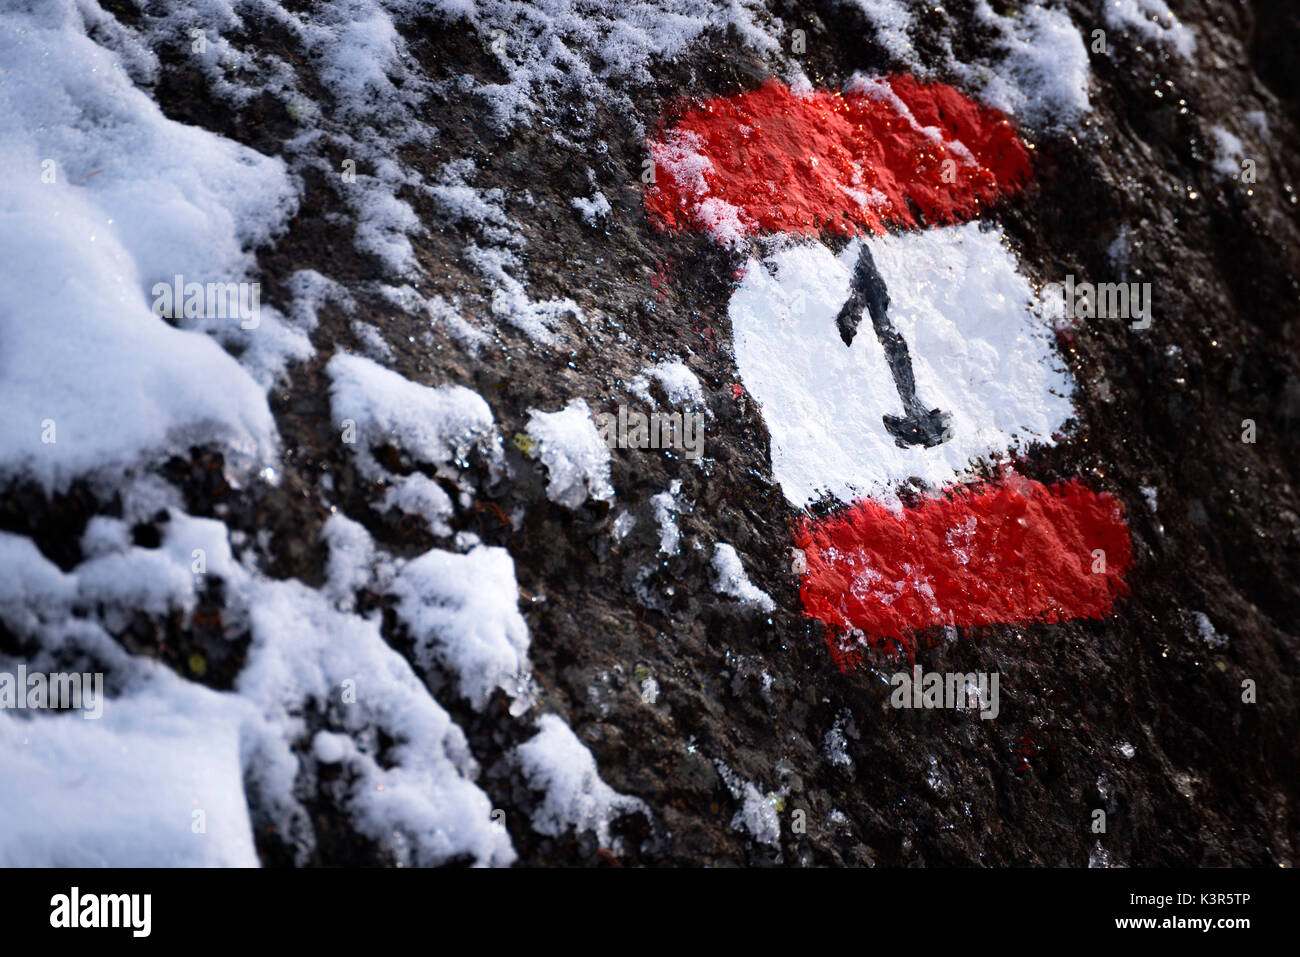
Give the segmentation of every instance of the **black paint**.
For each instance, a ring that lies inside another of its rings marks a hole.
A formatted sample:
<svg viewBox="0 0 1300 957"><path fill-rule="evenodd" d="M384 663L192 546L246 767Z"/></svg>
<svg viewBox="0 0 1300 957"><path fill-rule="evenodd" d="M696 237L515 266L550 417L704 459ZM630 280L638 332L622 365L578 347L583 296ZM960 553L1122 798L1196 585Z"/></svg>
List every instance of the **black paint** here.
<svg viewBox="0 0 1300 957"><path fill-rule="evenodd" d="M933 448L952 437L951 416L937 409L926 409L917 396L911 360L906 341L888 317L889 296L885 284L876 267L868 246L864 241L852 276L850 296L835 319L841 336L847 347L854 340L864 306L870 314L875 332L882 346L904 409L903 417L884 415L883 420L885 426L900 447L919 445Z"/></svg>

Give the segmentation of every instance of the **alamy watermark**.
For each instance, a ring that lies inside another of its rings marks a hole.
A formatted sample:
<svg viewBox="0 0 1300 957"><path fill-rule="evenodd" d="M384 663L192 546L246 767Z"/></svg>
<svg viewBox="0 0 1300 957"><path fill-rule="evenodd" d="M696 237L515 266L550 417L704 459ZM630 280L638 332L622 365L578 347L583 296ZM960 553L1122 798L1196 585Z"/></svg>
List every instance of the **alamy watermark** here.
<svg viewBox="0 0 1300 957"><path fill-rule="evenodd" d="M152 895L147 893L99 894L82 892L78 886L72 886L68 894L56 894L50 900L51 912L49 921L52 928L129 929L136 938L150 937L151 925Z"/></svg>
<svg viewBox="0 0 1300 957"><path fill-rule="evenodd" d="M28 672L25 665L19 665L16 673L0 672L0 710L25 710L66 709L81 710L85 719L99 719L103 712L103 673Z"/></svg>
<svg viewBox="0 0 1300 957"><path fill-rule="evenodd" d="M1049 283L1042 289L1043 315L1050 319L1069 318L1073 319L1114 318L1133 321L1129 327L1134 330L1146 330L1151 326L1152 283L1106 283L1076 282L1075 277L1069 273L1063 283Z"/></svg>
<svg viewBox="0 0 1300 957"><path fill-rule="evenodd" d="M995 719L1000 711L999 698L1000 672L923 672L921 665L916 665L911 673L899 672L892 675L888 681L894 688L890 698L891 707L902 709L920 708L933 709L979 710L981 719Z"/></svg>
<svg viewBox="0 0 1300 957"><path fill-rule="evenodd" d="M239 319L241 328L248 330L256 329L260 323L260 282L186 282L181 274L176 274L172 283L158 282L152 288L153 301L152 310L156 316L168 318L196 318Z"/></svg>
<svg viewBox="0 0 1300 957"><path fill-rule="evenodd" d="M683 452L686 458L696 460L702 456L704 435L704 415L700 412L653 412L648 415L636 410L629 411L626 406L620 405L617 414L603 411L594 417L603 443L610 449L675 449Z"/></svg>

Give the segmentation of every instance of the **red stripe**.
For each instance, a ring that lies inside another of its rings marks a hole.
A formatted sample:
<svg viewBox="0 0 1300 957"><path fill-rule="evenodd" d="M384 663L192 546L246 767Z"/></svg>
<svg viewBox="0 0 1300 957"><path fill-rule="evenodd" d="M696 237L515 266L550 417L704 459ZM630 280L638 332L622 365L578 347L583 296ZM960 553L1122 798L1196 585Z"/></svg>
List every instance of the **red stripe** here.
<svg viewBox="0 0 1300 957"><path fill-rule="evenodd" d="M875 501L862 501L828 518L804 522L795 534L808 564L801 591L805 612L827 624L832 654L843 669L856 662L863 642L913 653L916 632L937 626L972 626L1033 621L1057 622L1077 618L1098 618L1109 615L1116 597L1128 593L1125 578L1132 561L1130 538L1119 505L1109 494L1093 492L1075 480L1048 486L1013 475L992 484L954 490L896 514ZM1104 571L1094 571L1096 549L1104 551Z"/></svg>
<svg viewBox="0 0 1300 957"><path fill-rule="evenodd" d="M823 229L843 233L882 232L885 225L916 226L915 207L929 224L949 224L978 216L982 206L1018 189L1030 177L1029 153L1005 114L980 105L946 83L923 84L904 74L883 80L912 113L918 127L936 127L943 142L935 143L880 97L820 89L800 97L778 80L769 80L761 88L734 96L708 99L649 142L656 163L657 183L646 188L646 209L661 229L707 229L708 215L699 205L706 199L719 198L739 210L744 231L810 234ZM670 161L672 144L686 141L709 160L711 170L681 170ZM863 207L852 194L880 193L877 205ZM966 146L970 157L946 146L956 139Z"/></svg>

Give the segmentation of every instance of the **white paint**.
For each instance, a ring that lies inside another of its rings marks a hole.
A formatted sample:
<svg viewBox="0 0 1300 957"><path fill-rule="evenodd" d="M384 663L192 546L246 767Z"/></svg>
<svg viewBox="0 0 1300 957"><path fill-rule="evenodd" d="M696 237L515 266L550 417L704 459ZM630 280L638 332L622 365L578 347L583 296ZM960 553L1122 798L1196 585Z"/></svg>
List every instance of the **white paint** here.
<svg viewBox="0 0 1300 957"><path fill-rule="evenodd" d="M751 260L729 307L739 370L747 391L761 404L771 437L772 471L790 502L801 507L828 493L846 502L865 495L889 499L893 489L914 475L937 488L969 476L977 459L997 459L1031 441L1048 442L1073 411L1068 398L1073 386L1051 345L1048 325L1032 308L1033 291L995 229L983 233L975 223L869 239L873 256L891 297L890 316L909 344L920 400L952 414L953 438L934 448L899 448L882 423L883 414L901 414L901 404L869 315L864 315L851 349L843 344L834 321L847 296L860 241L853 241L837 259L824 245L810 241L787 245L762 262Z"/></svg>

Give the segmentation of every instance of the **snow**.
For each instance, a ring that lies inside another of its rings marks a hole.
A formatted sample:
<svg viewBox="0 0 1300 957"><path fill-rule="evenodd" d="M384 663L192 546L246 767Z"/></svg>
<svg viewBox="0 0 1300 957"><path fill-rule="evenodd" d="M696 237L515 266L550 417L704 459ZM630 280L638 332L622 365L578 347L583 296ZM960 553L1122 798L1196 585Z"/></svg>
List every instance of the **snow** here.
<svg viewBox="0 0 1300 957"><path fill-rule="evenodd" d="M910 39L909 32L913 25L912 6L907 0L844 0L845 5L853 6L863 13L875 30L877 41L899 62L910 65L916 62L916 51Z"/></svg>
<svg viewBox="0 0 1300 957"><path fill-rule="evenodd" d="M439 170L438 183L425 188L448 222L466 224L477 237L464 247L464 258L486 281L492 289L492 314L523 332L538 344L553 345L558 341L563 317L570 315L585 322L584 313L571 298L563 297L537 302L528 297L524 281L525 274L519 252L527 244L523 233L505 209L506 195L501 188L478 188L469 181L477 170L472 160L450 161ZM477 334L444 303L430 304L434 317L449 323L449 329L474 352L483 343ZM596 214L610 211L609 203L598 193L590 200L574 200L576 208Z"/></svg>
<svg viewBox="0 0 1300 957"><path fill-rule="evenodd" d="M46 715L22 720L0 713L0 793L11 812L0 825L0 861L67 865L256 864L244 782L257 796L256 806L302 859L313 847L309 816L297 799L299 780L314 781L314 766L293 748L308 732L305 714L319 710L331 733L347 737L327 750L327 760L347 763L349 788L339 796L355 827L402 863L427 866L463 856L479 864L508 864L515 858L507 833L491 824L489 800L473 781L478 770L462 734L407 663L380 635L378 617L364 618L343 611L373 563L374 547L359 525L337 517L327 524L330 587L321 593L295 581L272 581L233 561L224 524L171 511L159 549L124 546L102 523L92 533L101 553L63 574L20 536L0 536L0 620L38 645L30 670L56 670L55 663L86 658L109 676L103 718L90 722ZM194 555L202 553L207 573L226 582L225 621L246 620L252 639L233 692L215 692L181 678L151 659L131 656L80 608L110 619L117 609L185 610L194 604ZM204 810L206 834L191 831L192 809ZM23 781L22 795L10 795L4 781ZM390 741L380 764L380 733Z"/></svg>
<svg viewBox="0 0 1300 957"><path fill-rule="evenodd" d="M592 227L597 226L599 220L608 216L612 208L607 199L601 191L596 191L590 198L576 197L571 200L571 205L580 212L585 222Z"/></svg>
<svg viewBox="0 0 1300 957"><path fill-rule="evenodd" d="M417 472L406 475L392 476L389 480L389 486L377 508L382 511L395 511L423 518L427 523L432 534L439 536L448 536L453 533L448 522L456 510L448 493L434 481L422 473Z"/></svg>
<svg viewBox="0 0 1300 957"><path fill-rule="evenodd" d="M640 697L643 703L649 706L654 706L658 698L660 691L659 685L657 680L652 674L642 679L639 686Z"/></svg>
<svg viewBox="0 0 1300 957"><path fill-rule="evenodd" d="M775 608L775 604L767 594L749 581L738 554L732 544L720 543L715 546L712 565L717 577L714 588L717 593L736 599L743 605L756 608L763 612L771 613Z"/></svg>
<svg viewBox="0 0 1300 957"><path fill-rule="evenodd" d="M75 714L14 715L0 711L0 845L0 866L248 866L257 864L243 786L242 748L256 714L248 702L192 684L151 659L131 656L94 621L69 617L79 593L91 590L109 598L106 575L93 590L80 581L81 566L66 575L43 557L27 539L5 533L0 540L0 617L18 636L37 643L36 654L24 662L30 672L77 671L107 673L102 715L94 721ZM173 516L171 542L161 551L174 554L197 541L205 541L214 522L191 527L184 516ZM0 671L12 673L18 664L0 656ZM123 569L122 589L134 588L129 569ZM102 527L96 534L105 549L111 544Z"/></svg>
<svg viewBox="0 0 1300 957"><path fill-rule="evenodd" d="M1087 51L1081 34L1065 11L1036 2L1024 7L1019 16L1003 16L994 12L987 0L979 0L976 9L977 17L1002 35L1003 60L986 72L978 67L963 68L950 58L950 66L980 86L983 101L1034 126L1066 133L1091 109L1088 92L1091 74Z"/></svg>
<svg viewBox="0 0 1300 957"><path fill-rule="evenodd" d="M26 633L36 629L42 620L58 616L77 593L75 581L46 559L30 539L6 532L0 532L0 609L0 620L17 633Z"/></svg>
<svg viewBox="0 0 1300 957"><path fill-rule="evenodd" d="M284 227L297 200L284 164L210 133L169 120L133 82L121 57L86 38L81 6L70 0L52 0L26 11L11 11L0 25L0 148L14 173L0 184L0 300L7 305L0 317L0 403L7 411L0 432L0 469L28 471L50 487L65 486L76 474L182 449L200 437L225 442L237 458L258 462L274 453L276 434L262 391L288 356L302 357L311 350L304 337L265 308L257 329L241 329L238 319L194 317L178 320L192 332L173 328L151 311L152 288L179 275L202 284L243 281L255 262L250 250ZM244 368L199 329L245 347ZM132 47L135 72L147 76L156 66L151 53Z"/></svg>
<svg viewBox="0 0 1300 957"><path fill-rule="evenodd" d="M1193 32L1182 24L1164 0L1102 0L1102 9L1106 25L1119 31L1132 26L1140 36L1170 47L1183 58L1190 61L1195 54L1196 42Z"/></svg>
<svg viewBox="0 0 1300 957"><path fill-rule="evenodd" d="M824 737L822 753L832 765L841 766L852 776L854 770L854 762L848 751L848 741L845 733L846 715L841 715Z"/></svg>
<svg viewBox="0 0 1300 957"><path fill-rule="evenodd" d="M363 526L341 514L335 513L322 526L321 537L328 549L326 568L327 583L324 592L339 611L350 611L354 608L356 592L371 580L376 562L375 545L368 532Z"/></svg>
<svg viewBox="0 0 1300 957"><path fill-rule="evenodd" d="M985 0L977 0L974 10L977 21L995 34L997 54L993 58L969 63L959 60L952 51L952 37L936 31L930 38L945 50L945 71L958 78L983 101L1026 123L1046 129L1066 130L1090 109L1089 95L1090 67L1083 39L1067 13L1043 0L1031 0L1018 10L1018 15L1001 15ZM909 72L926 80L939 78L916 50L910 36L918 29L916 14L926 4L921 0L842 0L843 5L859 10L871 25L877 41Z"/></svg>
<svg viewBox="0 0 1300 957"><path fill-rule="evenodd" d="M673 480L668 490L650 497L650 501L656 521L660 530L660 554L673 555L679 553L680 531L676 522L676 516L680 510L679 496L682 484L681 480Z"/></svg>
<svg viewBox="0 0 1300 957"><path fill-rule="evenodd" d="M629 391L649 404L654 404L650 387L652 382L658 382L671 405L680 409L706 407L704 391L694 372L680 358L672 358L646 368L629 383Z"/></svg>
<svg viewBox="0 0 1300 957"><path fill-rule="evenodd" d="M0 713L0 867L257 867L240 760L240 708L224 696L172 679L133 696L110 700L101 719L88 722L78 715L58 714L26 720Z"/></svg>
<svg viewBox="0 0 1300 957"><path fill-rule="evenodd" d="M472 356L477 357L482 347L490 342L489 336L464 319L456 307L440 296L435 296L427 301L426 307L435 327L444 328L450 337L468 351Z"/></svg>
<svg viewBox="0 0 1300 957"><path fill-rule="evenodd" d="M733 818L731 826L737 829L744 828L759 842L775 847L779 845L780 829L780 820L771 800L761 794L752 783L746 782L742 807Z"/></svg>
<svg viewBox="0 0 1300 957"><path fill-rule="evenodd" d="M1213 648L1225 648L1228 643L1228 638L1218 633L1207 615L1203 612L1195 611L1192 615L1199 637Z"/></svg>
<svg viewBox="0 0 1300 957"><path fill-rule="evenodd" d="M774 802L764 795L752 782L745 780L724 762L715 759L715 765L721 778L734 798L742 801L742 806L731 819L731 828L747 830L755 840L774 847L779 845L780 821Z"/></svg>
<svg viewBox="0 0 1300 957"><path fill-rule="evenodd" d="M1032 309L1033 291L1004 245L1000 229L973 224L867 239L890 296L889 315L908 343L920 400L952 415L953 438L933 448L899 448L882 423L883 414L899 415L901 404L881 346L866 316L850 348L841 341L834 318L848 297L850 275L861 240L853 241L838 258L819 243L786 243L764 262L751 260L729 306L738 367L746 390L760 403L771 437L772 469L788 500L799 508L829 494L845 502L867 495L888 500L897 486L914 476L938 488L970 475L977 460L999 458L1030 441L1049 443L1071 414L1071 382L1052 348L1047 322Z"/></svg>
<svg viewBox="0 0 1300 957"><path fill-rule="evenodd" d="M515 755L519 767L530 787L545 793L543 799L532 815L532 827L541 834L558 836L570 829L594 833L601 847L611 847L610 823L618 817L636 812L649 813L641 799L618 793L601 779L591 753L561 718L549 713L538 720L539 733L516 748Z"/></svg>
<svg viewBox="0 0 1300 957"><path fill-rule="evenodd" d="M500 442L489 406L478 394L462 386L448 385L433 387L417 384L365 357L338 352L325 367L331 379L330 402L335 425L342 431L349 423L357 430L353 450L362 469L369 477L382 477L385 473L374 458L370 448L388 442L405 451L417 461L436 464L461 461L476 448L495 460L500 457Z"/></svg>
<svg viewBox="0 0 1300 957"><path fill-rule="evenodd" d="M498 245L521 246L526 242L504 207L506 193L500 188L477 188L468 181L477 171L475 163L467 158L446 163L439 171L437 184L428 188L428 192L440 209L444 217L453 223L467 223L475 226L488 241Z"/></svg>
<svg viewBox="0 0 1300 957"><path fill-rule="evenodd" d="M636 516L626 510L622 510L615 518L611 528L611 534L616 542L623 540L635 526L637 521Z"/></svg>
<svg viewBox="0 0 1300 957"><path fill-rule="evenodd" d="M1242 172L1242 166L1244 147L1241 139L1221 126L1215 125L1209 128L1217 151L1212 163L1212 169L1231 180L1238 180Z"/></svg>
<svg viewBox="0 0 1300 957"><path fill-rule="evenodd" d="M616 92L618 79L652 82L651 65L656 58L677 56L698 44L705 33L723 33L733 27L741 44L761 53L775 54L786 28L756 0L731 0L723 5L709 0L614 0L596 5L580 0L548 0L541 4L518 0L434 0L451 29L462 30L466 21L497 60L505 79L495 83L472 83L473 92L487 104L495 124L503 130L520 123L530 123L560 91L576 91L586 100L632 113L630 101Z"/></svg>
<svg viewBox="0 0 1300 957"><path fill-rule="evenodd" d="M1270 128L1268 112L1261 110L1252 110L1244 113L1242 117L1259 138L1266 140L1272 136Z"/></svg>
<svg viewBox="0 0 1300 957"><path fill-rule="evenodd" d="M351 741L347 736L324 731L320 731L314 737L312 743L312 751L317 760L326 765L336 765L342 763L352 752Z"/></svg>
<svg viewBox="0 0 1300 957"><path fill-rule="evenodd" d="M290 310L290 317L298 327L308 330L314 329L319 324L319 310L328 303L335 303L346 312L354 312L355 302L345 287L314 270L303 269L294 272L286 283L294 300Z"/></svg>
<svg viewBox="0 0 1300 957"><path fill-rule="evenodd" d="M529 687L531 667L527 658L529 630L517 607L519 594L512 557L503 548L476 546L465 555L434 549L406 564L388 590L398 599L394 611L413 637L416 662L427 671L437 665L455 673L458 690L477 709L482 711L494 689L501 688L514 698L525 694Z"/></svg>
<svg viewBox="0 0 1300 957"><path fill-rule="evenodd" d="M375 325L359 320L354 320L350 326L351 331L366 356L377 362L391 364L396 361L396 355L391 347L380 331Z"/></svg>
<svg viewBox="0 0 1300 957"><path fill-rule="evenodd" d="M522 282L508 271L522 272L522 262L516 252L504 247L482 247L472 243L465 249L465 257L494 287L491 309L492 313L526 334L535 342L545 345L552 345L558 342L561 318L570 315L585 323L585 314L571 298L563 297L538 302L529 298Z"/></svg>
<svg viewBox="0 0 1300 957"><path fill-rule="evenodd" d="M314 701L326 710L335 731L346 732L352 743L345 762L354 779L344 799L355 828L409 866L431 866L466 855L479 865L511 863L515 856L507 834L491 824L491 802L473 781L478 769L460 729L430 694L406 661L381 637L378 619L339 613L320 594L296 581L252 582L249 609L253 637L247 664L237 679L237 693L259 705L269 732L249 760L250 776L273 802L272 818L280 835L293 834L305 813L294 797L293 783L299 760L289 745L304 735L303 702ZM380 761L380 731L392 741Z"/></svg>
<svg viewBox="0 0 1300 957"><path fill-rule="evenodd" d="M549 413L534 409L530 413L526 433L538 444L540 457L549 477L547 495L550 500L571 509L579 508L590 498L597 501L610 500L615 493L610 483L610 451L603 441L584 400L576 398L560 411Z"/></svg>

